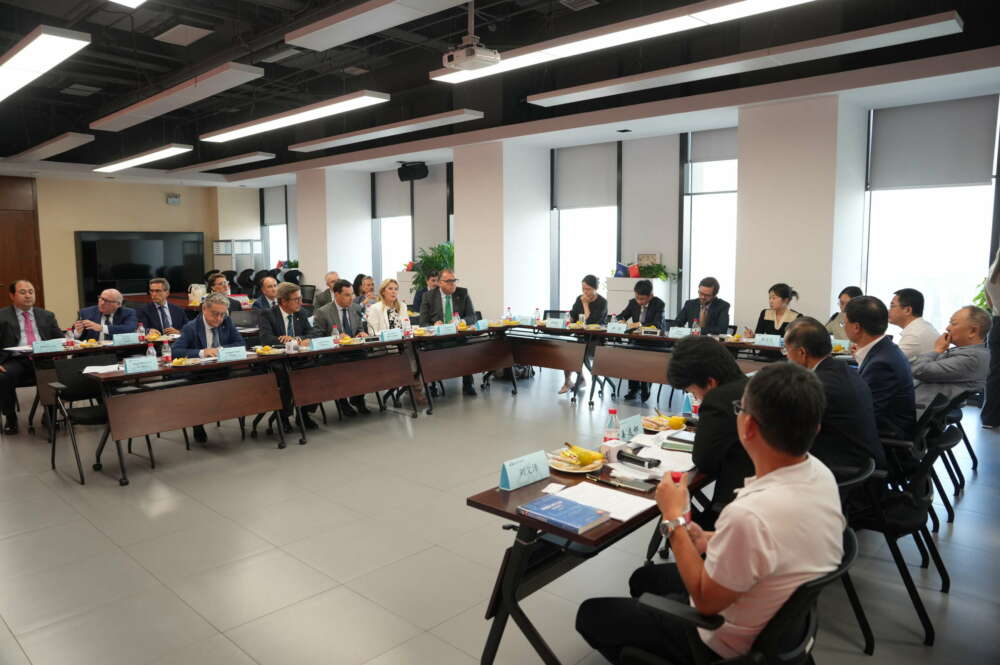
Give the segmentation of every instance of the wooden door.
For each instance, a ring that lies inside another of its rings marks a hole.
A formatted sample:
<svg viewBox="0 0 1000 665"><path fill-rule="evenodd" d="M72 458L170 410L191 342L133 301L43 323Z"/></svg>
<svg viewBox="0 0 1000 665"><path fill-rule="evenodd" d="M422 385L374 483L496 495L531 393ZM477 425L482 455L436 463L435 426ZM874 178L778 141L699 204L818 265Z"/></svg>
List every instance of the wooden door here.
<svg viewBox="0 0 1000 665"><path fill-rule="evenodd" d="M35 184L32 178L0 177L0 307L8 306L10 302L9 286L12 281L21 278L30 280L35 286L37 296L36 305L44 308L44 301L39 234L35 205Z"/></svg>

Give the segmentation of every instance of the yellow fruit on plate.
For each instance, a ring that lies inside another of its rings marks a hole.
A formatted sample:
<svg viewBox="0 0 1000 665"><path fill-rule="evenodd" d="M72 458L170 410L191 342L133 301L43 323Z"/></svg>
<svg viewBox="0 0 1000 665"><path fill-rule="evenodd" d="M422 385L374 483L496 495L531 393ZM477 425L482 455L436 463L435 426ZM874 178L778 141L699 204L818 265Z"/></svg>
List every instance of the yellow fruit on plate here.
<svg viewBox="0 0 1000 665"><path fill-rule="evenodd" d="M686 421L684 417L680 416L671 416L668 420L668 425L670 428L675 430L684 429L686 425Z"/></svg>
<svg viewBox="0 0 1000 665"><path fill-rule="evenodd" d="M739 340L742 338L741 334L737 333L733 335L732 336L732 340Z"/></svg>
<svg viewBox="0 0 1000 665"><path fill-rule="evenodd" d="M186 358L177 358L172 360L171 365L176 367L185 365Z"/></svg>
<svg viewBox="0 0 1000 665"><path fill-rule="evenodd" d="M832 350L839 353L844 351L844 347L842 345L838 344L833 346Z"/></svg>
<svg viewBox="0 0 1000 665"><path fill-rule="evenodd" d="M566 448L560 451L561 456L565 458L572 463L581 466L587 466L596 462L604 459L603 454L599 452L586 449L579 446L573 445L567 442Z"/></svg>

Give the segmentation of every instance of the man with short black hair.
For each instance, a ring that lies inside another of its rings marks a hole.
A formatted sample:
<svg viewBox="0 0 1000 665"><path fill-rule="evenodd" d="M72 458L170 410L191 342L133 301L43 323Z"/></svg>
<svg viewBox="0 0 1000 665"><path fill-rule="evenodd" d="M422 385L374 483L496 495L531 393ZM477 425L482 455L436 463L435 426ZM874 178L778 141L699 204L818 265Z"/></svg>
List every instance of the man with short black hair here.
<svg viewBox="0 0 1000 665"><path fill-rule="evenodd" d="M653 326L662 330L665 305L664 301L653 295L652 282L646 278L636 282L634 286L634 298L629 301L625 309L616 317L618 321L626 321L628 330L634 330L642 327ZM631 400L641 393L641 401L645 402L649 398L650 387L649 383L628 380L628 392L625 396L625 400Z"/></svg>
<svg viewBox="0 0 1000 665"><path fill-rule="evenodd" d="M666 473L655 494L662 517L660 529L669 540L676 562L638 568L629 580L631 598L598 598L585 601L579 608L575 626L588 643L612 663L619 663L622 649L631 645L680 665L710 660L736 658L749 652L755 639L785 602L803 584L836 569L842 560L844 519L836 482L830 470L808 452L821 421L825 403L821 384L813 374L791 363L775 363L760 370L749 382L741 399L729 404L736 415L740 442L753 462L754 472L734 501L723 510L714 533L687 522L684 515L689 503L686 473L678 485ZM637 600L643 593L672 596L706 615L721 614L726 622L716 631L698 629L696 637L686 623L674 621L645 609ZM800 634L788 634L789 647L799 642Z"/></svg>
<svg viewBox="0 0 1000 665"><path fill-rule="evenodd" d="M363 311L361 306L355 302L353 287L349 281L340 279L331 286L334 301L314 311L314 327L310 337L320 337L346 335L353 337L363 331ZM345 417L353 417L360 413L369 415L370 411L366 406L364 394L337 400L340 411ZM348 357L357 357L352 354L343 354ZM359 355L363 356L364 352L360 350Z"/></svg>
<svg viewBox="0 0 1000 665"><path fill-rule="evenodd" d="M924 297L920 291L910 288L906 288L896 291L890 303L888 314L890 323L902 328L897 345L911 363L920 354L932 352L936 341L938 337L938 333L932 324L923 319Z"/></svg>
<svg viewBox="0 0 1000 665"><path fill-rule="evenodd" d="M413 298L411 309L416 312L420 312L422 300L425 294L432 290L438 288L438 285L440 273L436 270L431 270L426 277L426 286L417 290Z"/></svg>
<svg viewBox="0 0 1000 665"><path fill-rule="evenodd" d="M300 286L289 282L283 282L274 288L276 304L273 308L263 311L260 317L260 342L265 345L284 344L303 341L308 345L308 339L313 336L313 327L309 322L309 318L302 309L302 298ZM279 368L277 375L284 406L281 417L282 425L286 431L291 431L291 425L288 419L292 412L292 399L290 383L284 368ZM302 424L307 429L316 429L316 424L309 415L318 407L313 405L302 405ZM294 367L300 367L304 364L312 364L308 361L290 360Z"/></svg>
<svg viewBox="0 0 1000 665"><path fill-rule="evenodd" d="M476 323L475 309L467 289L457 286L458 280L453 270L447 268L440 271L438 288L427 293L421 303L420 315L421 325L426 326L453 323L457 317L470 326ZM463 383L463 394L470 397L476 397L477 393L474 387L473 375L466 375L462 377Z"/></svg>
<svg viewBox="0 0 1000 665"><path fill-rule="evenodd" d="M724 334L728 333L730 304L717 297L720 287L718 280L713 277L704 277L698 285L698 298L686 301L679 312L674 325L679 326L699 327L702 334Z"/></svg>
<svg viewBox="0 0 1000 665"><path fill-rule="evenodd" d="M157 277L150 280L148 286L150 302L136 311L137 320L142 323L148 333L178 334L188 320L185 311L180 307L168 301L170 290L170 283L164 278Z"/></svg>
<svg viewBox="0 0 1000 665"><path fill-rule="evenodd" d="M846 362L831 357L832 347L828 331L822 323L812 317L801 317L790 324L785 335L785 351L790 361L814 372L823 385L826 403L821 426L812 447L811 453L830 467L863 467L873 458L879 468L886 468L886 454L878 435L871 391L857 371Z"/></svg>
<svg viewBox="0 0 1000 665"><path fill-rule="evenodd" d="M970 305L961 308L952 315L945 333L936 340L935 347L931 352L918 356L912 363L913 378L917 381L916 392L916 406L919 413L923 412L938 393L942 394L949 400L964 392L979 392L984 390L990 362L990 352L985 343L992 322L986 310Z"/></svg>
<svg viewBox="0 0 1000 665"><path fill-rule="evenodd" d="M913 381L909 363L903 353L892 341L892 337L885 334L888 324L888 312L883 302L872 296L858 296L849 301L845 309L845 333L854 346L854 357L858 364L860 376L868 385L871 390L876 421L880 433L895 438L908 439L912 437L915 424L915 406Z"/></svg>

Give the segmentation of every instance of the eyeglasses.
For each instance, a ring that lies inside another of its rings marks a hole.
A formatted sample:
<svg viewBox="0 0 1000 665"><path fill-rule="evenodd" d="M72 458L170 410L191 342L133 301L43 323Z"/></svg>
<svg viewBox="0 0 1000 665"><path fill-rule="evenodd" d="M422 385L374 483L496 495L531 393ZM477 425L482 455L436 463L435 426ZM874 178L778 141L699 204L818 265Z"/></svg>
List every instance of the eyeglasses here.
<svg viewBox="0 0 1000 665"><path fill-rule="evenodd" d="M455 283L459 280L455 279L451 279L447 280L439 280L439 283L443 283L450 284Z"/></svg>
<svg viewBox="0 0 1000 665"><path fill-rule="evenodd" d="M297 297L291 297L287 299L288 301L295 302L301 302L303 297L299 296Z"/></svg>
<svg viewBox="0 0 1000 665"><path fill-rule="evenodd" d="M741 413L745 413L749 416L751 415L748 409L742 406L742 400L733 400L732 405L734 414L738 416Z"/></svg>
<svg viewBox="0 0 1000 665"><path fill-rule="evenodd" d="M115 304L119 304L121 302L120 301L112 299L108 299L103 297L99 297L99 301L102 302Z"/></svg>

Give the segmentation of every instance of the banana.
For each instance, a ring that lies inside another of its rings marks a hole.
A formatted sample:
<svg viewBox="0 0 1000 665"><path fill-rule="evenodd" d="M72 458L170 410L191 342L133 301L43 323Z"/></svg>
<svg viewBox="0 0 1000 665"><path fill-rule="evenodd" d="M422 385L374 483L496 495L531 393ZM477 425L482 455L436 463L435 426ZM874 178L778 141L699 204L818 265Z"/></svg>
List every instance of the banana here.
<svg viewBox="0 0 1000 665"><path fill-rule="evenodd" d="M561 455L579 466L586 466L603 459L603 454L599 452L586 449L566 442L566 449L561 450Z"/></svg>

